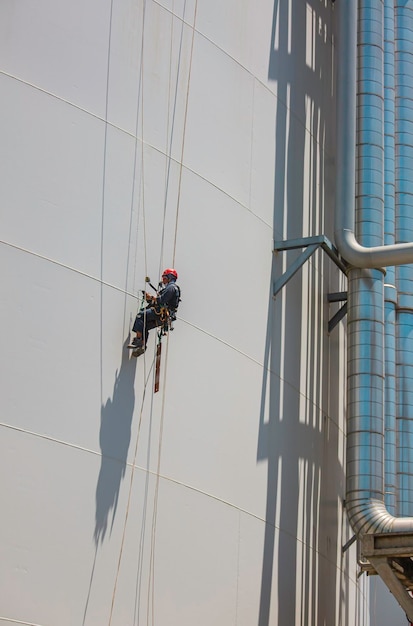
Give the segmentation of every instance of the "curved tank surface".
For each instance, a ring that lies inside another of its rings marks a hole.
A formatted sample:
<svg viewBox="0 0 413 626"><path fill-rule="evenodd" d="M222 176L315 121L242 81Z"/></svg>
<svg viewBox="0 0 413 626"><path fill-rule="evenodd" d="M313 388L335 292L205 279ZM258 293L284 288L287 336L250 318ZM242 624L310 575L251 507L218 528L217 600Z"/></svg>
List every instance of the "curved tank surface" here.
<svg viewBox="0 0 413 626"><path fill-rule="evenodd" d="M328 256L318 249L274 299L273 282L300 256L301 250L273 253L274 241L320 235L332 238L335 177L335 10L328 0L219 0L2 0L0 10L1 183L0 187L1 353L0 481L2 504L0 543L0 623L39 626L281 626L368 625L368 589L365 576L357 577L356 544L342 550L352 536L344 509L345 319L328 332L328 322L340 305L328 303L327 294L346 290L345 277ZM144 279L157 286L164 267L177 268L182 297L173 331L163 337L159 392L154 392L157 333L152 329L146 353L135 359L127 348L142 289L154 293Z"/></svg>

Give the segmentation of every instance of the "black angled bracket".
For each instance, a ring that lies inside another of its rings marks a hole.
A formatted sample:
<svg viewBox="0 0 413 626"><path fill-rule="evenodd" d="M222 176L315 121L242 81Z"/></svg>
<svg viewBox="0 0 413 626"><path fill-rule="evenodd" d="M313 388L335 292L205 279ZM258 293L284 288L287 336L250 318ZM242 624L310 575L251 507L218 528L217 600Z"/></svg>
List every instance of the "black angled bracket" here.
<svg viewBox="0 0 413 626"><path fill-rule="evenodd" d="M347 312L347 292L338 292L334 293L328 294L328 302L334 302L345 301L344 303L333 317L329 320L328 327L329 334L335 327L338 323L340 321L343 319Z"/></svg>
<svg viewBox="0 0 413 626"><path fill-rule="evenodd" d="M274 298L304 264L314 253L319 248L323 249L330 258L343 273L346 273L347 267L346 263L340 256L337 250L325 235L318 235L318 236L279 241L274 241L274 252L279 252L305 248L301 254L288 268L283 275L274 281L273 288ZM330 333L337 324L345 315L347 311L347 301L339 310L328 323L328 332ZM336 294L329 294L328 298L330 302L342 301L347 299L347 295L344 291Z"/></svg>
<svg viewBox="0 0 413 626"><path fill-rule="evenodd" d="M358 536L354 535L342 546L342 553L344 554L357 539L357 537Z"/></svg>

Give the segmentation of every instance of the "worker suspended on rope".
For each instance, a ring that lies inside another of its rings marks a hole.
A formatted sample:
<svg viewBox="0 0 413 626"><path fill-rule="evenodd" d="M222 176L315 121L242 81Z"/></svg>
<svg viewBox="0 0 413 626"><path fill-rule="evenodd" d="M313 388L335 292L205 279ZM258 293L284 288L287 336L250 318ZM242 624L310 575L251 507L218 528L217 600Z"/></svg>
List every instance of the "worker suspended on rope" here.
<svg viewBox="0 0 413 626"><path fill-rule="evenodd" d="M138 312L132 329L136 336L127 347L134 350L134 355L138 356L146 350L149 332L153 328L161 326L165 329L169 329L172 321L176 319L176 313L180 300L180 289L176 282L178 275L175 269L167 268L162 274L162 283L163 287L158 291L156 297L145 292L145 298L148 306Z"/></svg>

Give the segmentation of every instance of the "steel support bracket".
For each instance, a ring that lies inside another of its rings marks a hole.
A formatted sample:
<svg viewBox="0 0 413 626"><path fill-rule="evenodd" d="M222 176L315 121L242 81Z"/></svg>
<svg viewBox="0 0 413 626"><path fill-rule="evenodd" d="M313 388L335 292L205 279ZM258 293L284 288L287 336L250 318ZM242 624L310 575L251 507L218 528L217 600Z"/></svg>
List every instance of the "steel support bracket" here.
<svg viewBox="0 0 413 626"><path fill-rule="evenodd" d="M347 264L340 256L337 250L325 235L319 235L318 236L287 240L279 241L274 241L274 253L282 252L297 249L305 249L280 277L273 282L273 295L275 298L280 291L314 253L317 249L321 248L342 272L346 274ZM339 310L328 323L328 332L330 333L347 312L347 302L345 302ZM329 294L328 298L329 302L334 302L346 300L347 296L346 292L340 292L336 294Z"/></svg>
<svg viewBox="0 0 413 626"><path fill-rule="evenodd" d="M331 333L335 327L344 317L347 313L347 292L338 292L334 293L328 294L327 298L329 303L336 302L345 301L344 303L331 319L329 320L328 325L328 333Z"/></svg>
<svg viewBox="0 0 413 626"><path fill-rule="evenodd" d="M274 241L274 251L275 253L297 249L305 249L302 253L289 267L283 275L273 282L273 294L274 298L278 293L314 253L318 248L322 248L330 258L344 274L348 266L340 256L337 250L325 235L319 235L318 236L287 240L278 241Z"/></svg>
<svg viewBox="0 0 413 626"><path fill-rule="evenodd" d="M344 554L351 546L357 540L357 536L355 535L353 535L342 547L342 553Z"/></svg>
<svg viewBox="0 0 413 626"><path fill-rule="evenodd" d="M375 573L381 577L406 613L410 621L413 621L413 599L412 595L413 589L413 532L366 534L360 538L361 556L367 562L361 566L368 574Z"/></svg>

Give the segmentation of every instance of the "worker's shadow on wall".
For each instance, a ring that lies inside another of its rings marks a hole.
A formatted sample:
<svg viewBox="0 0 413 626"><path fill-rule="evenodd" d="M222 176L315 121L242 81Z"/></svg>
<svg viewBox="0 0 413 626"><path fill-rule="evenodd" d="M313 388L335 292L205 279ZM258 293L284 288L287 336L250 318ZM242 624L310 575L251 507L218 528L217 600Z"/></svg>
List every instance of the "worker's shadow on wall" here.
<svg viewBox="0 0 413 626"><path fill-rule="evenodd" d="M131 435L131 427L135 403L134 383L137 359L128 359L127 340L123 346L121 369L116 371L113 394L102 407L101 412L100 442L101 452L101 464L96 491L96 515L94 537L96 545L103 541L108 530L112 528L118 503L121 482L125 474L127 458Z"/></svg>

